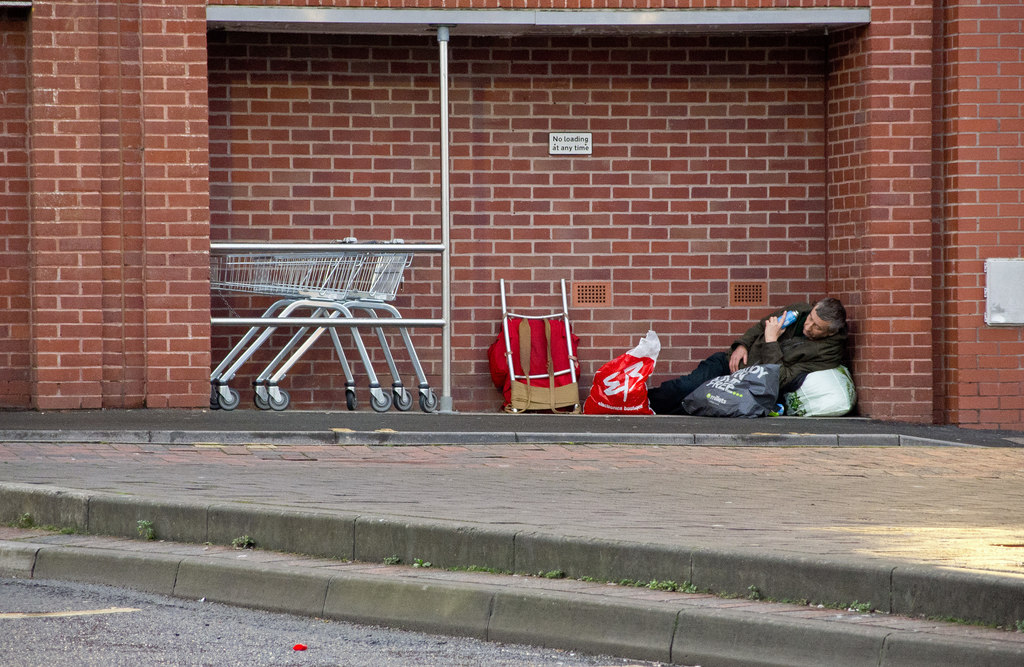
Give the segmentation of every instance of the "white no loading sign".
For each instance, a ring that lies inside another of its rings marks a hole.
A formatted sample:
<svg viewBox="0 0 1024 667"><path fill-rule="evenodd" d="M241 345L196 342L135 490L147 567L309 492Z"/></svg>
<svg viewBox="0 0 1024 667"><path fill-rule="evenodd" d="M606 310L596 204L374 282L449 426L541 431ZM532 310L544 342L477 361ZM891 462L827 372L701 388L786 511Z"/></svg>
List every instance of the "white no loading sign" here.
<svg viewBox="0 0 1024 667"><path fill-rule="evenodd" d="M592 142L592 133L572 132L554 132L549 134L549 155L588 155L592 154L593 143Z"/></svg>

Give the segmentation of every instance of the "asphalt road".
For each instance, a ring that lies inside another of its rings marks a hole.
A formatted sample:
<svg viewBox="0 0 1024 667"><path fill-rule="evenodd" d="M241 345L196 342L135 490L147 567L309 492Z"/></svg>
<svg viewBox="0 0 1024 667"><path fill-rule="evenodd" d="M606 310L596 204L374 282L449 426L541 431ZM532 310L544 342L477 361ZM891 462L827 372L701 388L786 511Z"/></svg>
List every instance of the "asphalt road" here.
<svg viewBox="0 0 1024 667"><path fill-rule="evenodd" d="M209 602L175 599L109 587L40 580L0 579L0 663L11 667L73 665L137 666L142 665L203 665L232 666L343 665L347 667L458 666L583 666L654 665L613 658L587 656L565 651L483 642L471 639L436 636L230 607ZM307 650L295 650L300 643Z"/></svg>

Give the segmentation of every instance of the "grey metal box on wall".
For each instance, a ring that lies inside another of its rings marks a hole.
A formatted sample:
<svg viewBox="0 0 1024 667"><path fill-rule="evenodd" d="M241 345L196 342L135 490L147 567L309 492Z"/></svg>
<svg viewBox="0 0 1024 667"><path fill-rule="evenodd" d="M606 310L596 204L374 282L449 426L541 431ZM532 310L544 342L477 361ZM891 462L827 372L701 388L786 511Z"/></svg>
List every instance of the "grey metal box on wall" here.
<svg viewBox="0 0 1024 667"><path fill-rule="evenodd" d="M986 284L985 289L986 302L985 323L991 326L1017 326L1024 325L1024 259L988 259L985 263Z"/></svg>

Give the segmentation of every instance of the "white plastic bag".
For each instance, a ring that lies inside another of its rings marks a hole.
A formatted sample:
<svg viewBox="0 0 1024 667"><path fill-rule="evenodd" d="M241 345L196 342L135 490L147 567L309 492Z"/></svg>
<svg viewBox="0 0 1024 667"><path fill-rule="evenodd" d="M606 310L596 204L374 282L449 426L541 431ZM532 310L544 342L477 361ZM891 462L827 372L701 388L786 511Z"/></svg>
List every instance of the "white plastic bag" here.
<svg viewBox="0 0 1024 667"><path fill-rule="evenodd" d="M785 414L792 416L843 416L851 411L856 402L856 389L848 368L841 366L837 368L809 373L800 388L783 396L783 402L785 406Z"/></svg>

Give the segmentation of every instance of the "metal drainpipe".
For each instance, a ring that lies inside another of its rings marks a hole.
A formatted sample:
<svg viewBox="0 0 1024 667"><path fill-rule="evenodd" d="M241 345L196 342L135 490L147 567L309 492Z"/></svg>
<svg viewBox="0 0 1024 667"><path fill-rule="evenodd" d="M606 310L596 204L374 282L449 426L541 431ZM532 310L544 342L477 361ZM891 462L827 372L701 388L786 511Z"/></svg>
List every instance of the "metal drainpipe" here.
<svg viewBox="0 0 1024 667"><path fill-rule="evenodd" d="M437 26L437 38L439 45L441 148L441 196L442 242L444 249L442 256L442 318L444 322L442 330L442 393L439 403L439 412L453 412L453 399L451 393L452 324L451 313L451 266L449 156L449 135L448 116L449 112L448 91L448 56L449 26Z"/></svg>

